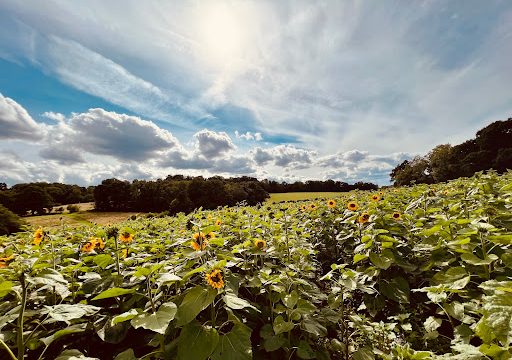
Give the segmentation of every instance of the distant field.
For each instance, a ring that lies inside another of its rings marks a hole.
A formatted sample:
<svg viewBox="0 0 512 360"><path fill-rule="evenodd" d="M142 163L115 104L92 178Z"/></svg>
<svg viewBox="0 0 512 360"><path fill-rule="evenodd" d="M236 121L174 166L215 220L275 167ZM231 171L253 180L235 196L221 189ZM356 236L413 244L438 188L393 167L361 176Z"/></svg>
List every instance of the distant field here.
<svg viewBox="0 0 512 360"><path fill-rule="evenodd" d="M334 198L344 193L338 192L293 192L291 193L274 193L270 194L270 199L266 201L273 203L282 201L299 200L308 200L320 198L325 199L330 198Z"/></svg>
<svg viewBox="0 0 512 360"><path fill-rule="evenodd" d="M105 212L81 211L81 212L69 214L70 213L33 216L22 218L31 225L38 227L40 226L49 228L61 226L63 224L68 226L85 225L92 225L96 224L98 225L115 224L126 220L131 216L139 213L131 212Z"/></svg>

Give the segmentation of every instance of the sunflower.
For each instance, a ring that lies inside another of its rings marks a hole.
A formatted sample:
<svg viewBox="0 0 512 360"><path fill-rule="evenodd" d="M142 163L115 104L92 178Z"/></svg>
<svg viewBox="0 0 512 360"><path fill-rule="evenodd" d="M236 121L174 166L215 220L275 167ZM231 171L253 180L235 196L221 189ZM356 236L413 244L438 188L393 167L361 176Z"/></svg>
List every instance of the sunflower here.
<svg viewBox="0 0 512 360"><path fill-rule="evenodd" d="M401 214L398 212L394 212L392 216L394 218L392 219L399 220L401 219Z"/></svg>
<svg viewBox="0 0 512 360"><path fill-rule="evenodd" d="M95 246L101 250L103 250L105 248L105 244L102 238L95 238L91 239L91 242L94 242Z"/></svg>
<svg viewBox="0 0 512 360"><path fill-rule="evenodd" d="M306 211L307 209L307 207L304 203L301 207L302 212L303 211Z"/></svg>
<svg viewBox="0 0 512 360"><path fill-rule="evenodd" d="M9 256L0 258L0 268L4 268L8 267L8 263L14 259L14 254L12 254Z"/></svg>
<svg viewBox="0 0 512 360"><path fill-rule="evenodd" d="M357 221L361 224L365 223L369 221L370 215L367 213L365 212L363 213L359 216Z"/></svg>
<svg viewBox="0 0 512 360"><path fill-rule="evenodd" d="M86 242L82 247L82 252L87 252L87 253L91 252L95 249L96 245L96 243L93 238L93 240Z"/></svg>
<svg viewBox="0 0 512 360"><path fill-rule="evenodd" d="M210 233L206 234L206 239L208 240L212 239L216 237L216 234L213 232L208 232Z"/></svg>
<svg viewBox="0 0 512 360"><path fill-rule="evenodd" d="M210 233L206 236L201 232L193 234L193 239L195 239L191 242L191 246L197 251L200 251L205 249L208 243L206 239L207 236L214 233Z"/></svg>
<svg viewBox="0 0 512 360"><path fill-rule="evenodd" d="M217 219L215 223L216 226L220 226L222 223L223 222L219 219Z"/></svg>
<svg viewBox="0 0 512 360"><path fill-rule="evenodd" d="M380 196L376 194L374 194L373 196L372 194L371 200L375 202L378 202L380 200Z"/></svg>
<svg viewBox="0 0 512 360"><path fill-rule="evenodd" d="M44 232L42 228L38 228L35 232L33 236L33 244L35 245L39 245L43 239L44 237Z"/></svg>
<svg viewBox="0 0 512 360"><path fill-rule="evenodd" d="M309 205L309 209L311 210L315 210L317 208L316 204L312 203Z"/></svg>
<svg viewBox="0 0 512 360"><path fill-rule="evenodd" d="M331 199L329 201L328 199L327 205L329 208L333 208L337 205L336 204L335 200Z"/></svg>
<svg viewBox="0 0 512 360"><path fill-rule="evenodd" d="M224 283L222 273L220 270L216 269L211 272L212 273L207 273L205 276L207 283L213 288L219 289L223 287L224 287Z"/></svg>
<svg viewBox="0 0 512 360"><path fill-rule="evenodd" d="M352 211L356 211L358 208L358 204L355 202L349 202L347 205L347 209L351 210Z"/></svg>
<svg viewBox="0 0 512 360"><path fill-rule="evenodd" d="M119 240L124 243L130 243L133 239L133 235L130 233L126 231L119 235Z"/></svg>
<svg viewBox="0 0 512 360"><path fill-rule="evenodd" d="M256 239L254 242L254 246L259 250L264 250L264 249L266 246L266 241L261 239Z"/></svg>

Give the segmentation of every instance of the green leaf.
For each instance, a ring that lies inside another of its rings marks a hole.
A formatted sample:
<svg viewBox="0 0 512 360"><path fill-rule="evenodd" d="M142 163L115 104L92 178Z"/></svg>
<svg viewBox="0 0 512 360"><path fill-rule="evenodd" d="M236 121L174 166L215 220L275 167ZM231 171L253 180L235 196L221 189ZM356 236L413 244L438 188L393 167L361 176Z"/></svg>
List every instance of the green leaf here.
<svg viewBox="0 0 512 360"><path fill-rule="evenodd" d="M297 350L297 356L302 359L314 359L316 358L316 354L314 350L311 347L309 343L303 340L302 339L299 343Z"/></svg>
<svg viewBox="0 0 512 360"><path fill-rule="evenodd" d="M178 281L180 281L183 279L175 274L165 273L161 275L160 275L156 282L161 285L170 285Z"/></svg>
<svg viewBox="0 0 512 360"><path fill-rule="evenodd" d="M432 316L430 316L425 320L424 325L426 332L431 332L437 329L441 326L442 322L442 320L434 317Z"/></svg>
<svg viewBox="0 0 512 360"><path fill-rule="evenodd" d="M500 235L489 235L487 239L495 243L504 245L508 245L512 244L512 234L504 234Z"/></svg>
<svg viewBox="0 0 512 360"><path fill-rule="evenodd" d="M355 360L373 360L375 359L372 349L368 348L364 347L366 348L361 348L356 351L352 356L352 359Z"/></svg>
<svg viewBox="0 0 512 360"><path fill-rule="evenodd" d="M201 286L197 286L189 290L188 290L179 307L176 316L177 322L176 326L182 326L188 323L194 319L199 313L211 304L214 300L217 294L217 290L209 287L205 288Z"/></svg>
<svg viewBox="0 0 512 360"><path fill-rule="evenodd" d="M109 265L115 262L111 255L105 254L101 254L99 255L94 256L93 260L96 265L103 269L104 269Z"/></svg>
<svg viewBox="0 0 512 360"><path fill-rule="evenodd" d="M50 336L43 338L39 339L47 346L48 346L54 341L66 335L77 333L84 332L87 324L83 323L82 324L78 324L70 326L64 329L56 331L55 333Z"/></svg>
<svg viewBox="0 0 512 360"><path fill-rule="evenodd" d="M103 299L110 298L123 295L135 293L135 289L112 288L111 288L102 292L92 299L92 301L97 300Z"/></svg>
<svg viewBox="0 0 512 360"><path fill-rule="evenodd" d="M111 322L112 324L113 325L126 321L133 319L133 318L138 315L143 311L140 309L132 309L127 312L123 313L112 318Z"/></svg>
<svg viewBox="0 0 512 360"><path fill-rule="evenodd" d="M353 263L355 264L360 261L365 259L369 257L365 254L355 254L353 258Z"/></svg>
<svg viewBox="0 0 512 360"><path fill-rule="evenodd" d="M178 341L178 355L177 359L184 359L205 360L213 353L219 341L219 335L215 329L210 327L206 327L200 324L196 321L192 321L182 328Z"/></svg>
<svg viewBox="0 0 512 360"><path fill-rule="evenodd" d="M321 323L314 319L309 316L305 316L301 324L303 329L309 333L314 335L318 337L322 337L327 335L327 331L326 327L321 324Z"/></svg>
<svg viewBox="0 0 512 360"><path fill-rule="evenodd" d="M134 353L133 349L130 348L118 354L114 359L115 360L137 360L137 358Z"/></svg>
<svg viewBox="0 0 512 360"><path fill-rule="evenodd" d="M384 270L388 269L393 263L394 261L394 257L393 253L389 249L385 249L381 254L377 254L372 252L369 255L370 261L377 267Z"/></svg>
<svg viewBox="0 0 512 360"><path fill-rule="evenodd" d="M492 263L494 261L498 259L498 256L494 254L489 254L485 259L481 259L475 255L471 253L465 253L461 255L461 259L466 262L472 265L488 265Z"/></svg>
<svg viewBox="0 0 512 360"><path fill-rule="evenodd" d="M409 303L409 298L410 290L408 282L402 277L397 277L390 280L382 279L379 283L379 288L381 293L386 297L397 302L402 303Z"/></svg>
<svg viewBox="0 0 512 360"><path fill-rule="evenodd" d="M223 298L223 299L225 303L229 308L237 310L240 309L246 308L250 308L259 312L260 312L257 308L250 304L248 301L238 297L236 295L230 294L226 294Z"/></svg>
<svg viewBox="0 0 512 360"><path fill-rule="evenodd" d="M0 298L4 297L5 296L10 293L11 289L12 291L13 283L10 281L1 281L0 284Z"/></svg>
<svg viewBox="0 0 512 360"><path fill-rule="evenodd" d="M274 332L277 335L281 333L290 331L294 328L294 324L291 322L285 322L285 321L282 316L278 315L274 320L273 326Z"/></svg>
<svg viewBox="0 0 512 360"><path fill-rule="evenodd" d="M271 336L267 338L264 339L263 344L264 347L266 352L271 352L277 350L283 346L286 342L286 338L282 335L278 335L276 336Z"/></svg>
<svg viewBox="0 0 512 360"><path fill-rule="evenodd" d="M86 357L83 353L78 350L74 349L67 349L69 350L64 350L59 356L54 359L57 360L99 360L98 358Z"/></svg>
<svg viewBox="0 0 512 360"><path fill-rule="evenodd" d="M293 309L297 303L298 299L299 301L299 296L297 292L298 291L293 290L290 294L286 294L283 296L282 297L282 301L285 306L290 309Z"/></svg>
<svg viewBox="0 0 512 360"><path fill-rule="evenodd" d="M236 323L231 331L224 335L220 336L218 344L215 350L211 356L211 360L252 360L251 329L242 323Z"/></svg>
<svg viewBox="0 0 512 360"><path fill-rule="evenodd" d="M98 312L101 308L95 306L82 304L58 304L60 305L46 306L44 310L43 309L43 314L47 314L53 319L57 321L61 321L68 322L71 320L93 315Z"/></svg>
<svg viewBox="0 0 512 360"><path fill-rule="evenodd" d="M177 310L177 306L172 302L168 302L162 304L158 310L152 314L146 314L146 313L138 315L131 320L131 325L135 328L143 327L142 328L154 331L160 334L164 334L169 324L174 318L176 314Z"/></svg>

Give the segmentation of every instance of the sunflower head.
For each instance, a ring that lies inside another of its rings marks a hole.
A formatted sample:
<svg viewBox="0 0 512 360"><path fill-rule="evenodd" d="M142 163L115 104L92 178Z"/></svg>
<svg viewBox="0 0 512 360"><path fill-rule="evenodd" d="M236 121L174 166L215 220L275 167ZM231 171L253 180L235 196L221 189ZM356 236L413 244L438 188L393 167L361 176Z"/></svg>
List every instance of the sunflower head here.
<svg viewBox="0 0 512 360"><path fill-rule="evenodd" d="M199 251L204 250L206 247L208 243L207 238L208 235L213 234L214 237L214 233L210 233L207 235L201 232L193 234L193 241L191 242L191 246L192 246L194 250Z"/></svg>
<svg viewBox="0 0 512 360"><path fill-rule="evenodd" d="M261 239L258 239L254 241L254 246L259 250L264 250L266 246L266 241Z"/></svg>
<svg viewBox="0 0 512 360"><path fill-rule="evenodd" d="M370 217L371 216L367 213L365 212L361 214L358 218L358 223L362 224L368 222Z"/></svg>
<svg viewBox="0 0 512 360"><path fill-rule="evenodd" d="M394 218L392 219L399 220L400 220L401 216L402 215L398 212L394 212L392 216Z"/></svg>
<svg viewBox="0 0 512 360"><path fill-rule="evenodd" d="M133 239L133 234L130 233L126 231L123 231L119 236L119 240L124 243L130 243Z"/></svg>
<svg viewBox="0 0 512 360"><path fill-rule="evenodd" d="M374 194L373 196L372 194L371 200L375 202L378 202L380 200L380 196L376 194Z"/></svg>
<svg viewBox="0 0 512 360"><path fill-rule="evenodd" d="M205 277L208 284L209 285L213 288L219 289L223 287L224 287L224 285L223 276L221 271L217 269L215 269L209 273L206 274Z"/></svg>
<svg viewBox="0 0 512 360"><path fill-rule="evenodd" d="M358 205L357 203L352 201L347 204L347 209L351 210L352 211L356 211L358 209Z"/></svg>
<svg viewBox="0 0 512 360"><path fill-rule="evenodd" d="M212 239L216 237L216 234L214 232L211 232L207 233L205 237L206 237L207 241L208 240Z"/></svg>
<svg viewBox="0 0 512 360"><path fill-rule="evenodd" d="M317 207L317 205L313 203L312 202L309 206L310 211L311 210L315 210Z"/></svg>
<svg viewBox="0 0 512 360"><path fill-rule="evenodd" d="M95 245L98 249L103 250L105 247L105 243L102 238L94 238L89 241L94 242Z"/></svg>
<svg viewBox="0 0 512 360"><path fill-rule="evenodd" d="M10 261L12 261L14 258L14 254L10 254L12 255L5 257L1 257L0 260L0 268L7 268Z"/></svg>
<svg viewBox="0 0 512 360"><path fill-rule="evenodd" d="M215 223L216 226L220 226L222 223L223 222L219 219L217 219Z"/></svg>
<svg viewBox="0 0 512 360"><path fill-rule="evenodd" d="M86 242L82 247L82 252L86 252L87 253L91 252L95 249L96 245L96 243L93 238L93 240Z"/></svg>
<svg viewBox="0 0 512 360"><path fill-rule="evenodd" d="M33 238L33 244L35 245L39 245L43 239L45 235L45 234L42 228L38 228L34 233Z"/></svg>
<svg viewBox="0 0 512 360"><path fill-rule="evenodd" d="M329 201L328 199L327 206L330 208L334 208L336 205L336 201L332 199L330 199Z"/></svg>
<svg viewBox="0 0 512 360"><path fill-rule="evenodd" d="M307 207L304 203L301 207L302 212L303 211L306 211L307 209Z"/></svg>

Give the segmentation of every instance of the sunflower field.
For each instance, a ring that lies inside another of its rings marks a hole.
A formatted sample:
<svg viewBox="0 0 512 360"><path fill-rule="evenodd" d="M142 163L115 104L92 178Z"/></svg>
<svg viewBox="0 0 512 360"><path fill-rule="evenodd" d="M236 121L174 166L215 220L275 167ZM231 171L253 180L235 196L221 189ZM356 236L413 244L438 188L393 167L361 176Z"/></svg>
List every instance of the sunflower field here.
<svg viewBox="0 0 512 360"><path fill-rule="evenodd" d="M492 172L443 184L384 189L379 192L354 191L332 199L281 203L256 207L240 206L167 217L135 217L115 226L61 227L57 229L35 229L0 238L0 359L114 359L118 360L153 359L356 359L512 359L512 171L500 176Z"/></svg>

